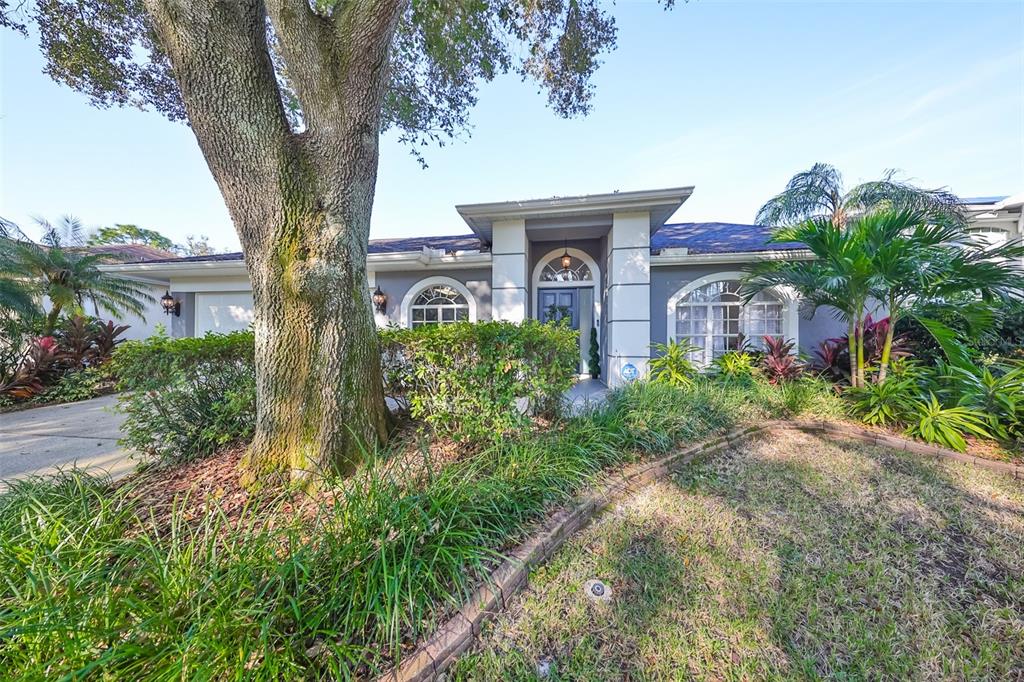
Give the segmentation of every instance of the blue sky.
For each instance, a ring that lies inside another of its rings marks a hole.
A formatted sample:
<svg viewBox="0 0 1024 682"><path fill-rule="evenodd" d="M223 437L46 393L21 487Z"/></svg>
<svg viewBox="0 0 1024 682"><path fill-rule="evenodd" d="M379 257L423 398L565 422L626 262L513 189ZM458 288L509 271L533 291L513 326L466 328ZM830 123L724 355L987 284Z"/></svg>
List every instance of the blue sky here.
<svg viewBox="0 0 1024 682"><path fill-rule="evenodd" d="M594 109L586 119L557 119L535 87L510 76L482 87L469 134L445 147L428 149L425 171L390 134L383 141L372 233L376 237L468 232L453 208L454 204L685 185L697 187L675 220L751 222L758 206L795 172L821 160L838 166L849 184L878 177L885 169L896 168L921 185L950 187L965 197L1024 192L1024 2L993 3L758 3L692 2L667 13L652 3L620 2L612 8L619 26L619 44L597 75ZM4 31L0 72L0 215L28 226L31 215L75 214L91 227L123 221L156 229L180 242L188 234L207 234L219 248L238 248L223 202L189 129L150 112L92 109L83 96L54 84L43 73L36 45Z"/></svg>

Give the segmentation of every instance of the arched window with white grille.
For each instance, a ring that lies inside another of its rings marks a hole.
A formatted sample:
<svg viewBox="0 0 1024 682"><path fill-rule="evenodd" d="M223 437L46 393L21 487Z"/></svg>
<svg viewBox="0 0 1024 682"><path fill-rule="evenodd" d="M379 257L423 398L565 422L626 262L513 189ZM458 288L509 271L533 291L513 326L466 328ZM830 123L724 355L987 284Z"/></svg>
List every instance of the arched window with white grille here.
<svg viewBox="0 0 1024 682"><path fill-rule="evenodd" d="M744 305L740 292L741 282L733 277L700 282L683 288L670 301L668 339L698 347L689 357L700 365L707 365L727 352L748 348L760 349L764 347L763 337L792 338L796 332L789 329L789 307L783 297L771 290L760 292Z"/></svg>
<svg viewBox="0 0 1024 682"><path fill-rule="evenodd" d="M461 282L446 277L433 277L419 282L410 289L402 303L401 310L402 319L410 328L430 324L448 324L463 321L476 322L476 303L472 295Z"/></svg>

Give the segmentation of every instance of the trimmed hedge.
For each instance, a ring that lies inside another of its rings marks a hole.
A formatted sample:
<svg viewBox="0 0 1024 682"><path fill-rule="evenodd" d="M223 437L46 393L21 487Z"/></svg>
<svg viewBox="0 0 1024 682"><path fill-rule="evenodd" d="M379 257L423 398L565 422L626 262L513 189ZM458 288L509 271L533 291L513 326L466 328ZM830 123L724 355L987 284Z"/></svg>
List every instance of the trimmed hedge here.
<svg viewBox="0 0 1024 682"><path fill-rule="evenodd" d="M485 443L529 425L527 414L553 414L563 393L571 384L579 361L577 333L565 327L529 321L519 325L506 322L463 323L381 331L386 394L435 431L462 442ZM255 427L256 400L253 332L242 331L194 338L171 338L163 334L122 344L115 353L113 367L120 380L120 407L127 415L124 443L136 450L173 462L208 455L225 445L251 437Z"/></svg>
<svg viewBox="0 0 1024 682"><path fill-rule="evenodd" d="M171 338L162 330L145 340L127 341L119 346L113 356L113 369L119 380L119 387L124 390L151 389L165 386L182 377L227 365L254 366L254 334L250 331L238 331L226 334L208 333L202 337Z"/></svg>
<svg viewBox="0 0 1024 682"><path fill-rule="evenodd" d="M385 393L409 412L413 419L422 420L437 433L465 442L486 442L521 429L528 424L527 414L551 414L557 411L562 395L571 385L578 371L579 355L578 332L563 326L529 320L519 324L503 322L459 323L444 325L427 325L412 329L391 328L381 331Z"/></svg>
<svg viewBox="0 0 1024 682"><path fill-rule="evenodd" d="M184 461L209 455L225 445L250 438L255 429L256 399L253 332L240 331L227 334L213 334L192 338L171 338L162 333L141 341L130 341L121 345L115 353L113 363L123 391L119 397L119 405L127 416L122 428L125 434L122 442L131 448L166 461Z"/></svg>

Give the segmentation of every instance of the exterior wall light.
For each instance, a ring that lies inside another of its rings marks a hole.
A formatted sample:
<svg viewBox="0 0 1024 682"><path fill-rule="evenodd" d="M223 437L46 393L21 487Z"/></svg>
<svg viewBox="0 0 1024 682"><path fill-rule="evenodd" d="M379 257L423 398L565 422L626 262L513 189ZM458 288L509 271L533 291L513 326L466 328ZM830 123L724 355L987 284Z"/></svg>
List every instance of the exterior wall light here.
<svg viewBox="0 0 1024 682"><path fill-rule="evenodd" d="M378 285L372 296L372 302L377 313L382 314L386 313L387 296Z"/></svg>
<svg viewBox="0 0 1024 682"><path fill-rule="evenodd" d="M165 314L169 315L180 316L181 308L181 303L174 298L167 290L164 295L160 298L160 302Z"/></svg>
<svg viewBox="0 0 1024 682"><path fill-rule="evenodd" d="M572 258L569 254L567 248L567 239L563 245L563 254L561 257L561 264L563 270L569 270L572 264Z"/></svg>

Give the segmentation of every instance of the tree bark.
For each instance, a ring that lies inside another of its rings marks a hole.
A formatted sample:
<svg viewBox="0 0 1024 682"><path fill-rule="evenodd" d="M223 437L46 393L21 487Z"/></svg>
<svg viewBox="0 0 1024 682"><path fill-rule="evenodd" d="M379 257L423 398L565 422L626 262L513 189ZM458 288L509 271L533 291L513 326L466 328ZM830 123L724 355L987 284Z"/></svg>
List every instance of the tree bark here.
<svg viewBox="0 0 1024 682"><path fill-rule="evenodd" d="M366 254L377 169L381 107L387 80L388 51L402 5L390 0L349 0L331 21L312 12L305 0L222 0L144 0L159 39L170 60L192 128L227 205L242 244L253 289L256 339L257 421L255 437L242 463L245 483L252 485L270 478L305 479L323 474L350 472L365 450L374 447L386 437L386 416L381 379L379 347L367 289ZM289 129L265 37L268 15L274 25L302 106L307 128L299 134Z"/></svg>

